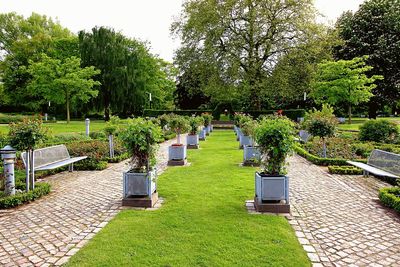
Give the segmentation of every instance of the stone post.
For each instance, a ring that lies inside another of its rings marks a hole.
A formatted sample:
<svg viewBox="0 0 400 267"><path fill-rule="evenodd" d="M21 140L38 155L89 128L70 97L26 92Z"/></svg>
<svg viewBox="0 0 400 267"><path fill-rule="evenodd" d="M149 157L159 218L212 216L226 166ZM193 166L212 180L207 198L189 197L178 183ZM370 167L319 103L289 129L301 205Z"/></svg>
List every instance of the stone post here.
<svg viewBox="0 0 400 267"><path fill-rule="evenodd" d="M15 183L14 166L16 155L16 150L14 149L10 146L5 146L4 148L0 150L1 157L3 160L4 167L5 183L5 195L7 196L11 195L15 195Z"/></svg>
<svg viewBox="0 0 400 267"><path fill-rule="evenodd" d="M85 122L86 132L86 136L89 136L90 130L89 132L90 124L90 119L88 118L86 118Z"/></svg>

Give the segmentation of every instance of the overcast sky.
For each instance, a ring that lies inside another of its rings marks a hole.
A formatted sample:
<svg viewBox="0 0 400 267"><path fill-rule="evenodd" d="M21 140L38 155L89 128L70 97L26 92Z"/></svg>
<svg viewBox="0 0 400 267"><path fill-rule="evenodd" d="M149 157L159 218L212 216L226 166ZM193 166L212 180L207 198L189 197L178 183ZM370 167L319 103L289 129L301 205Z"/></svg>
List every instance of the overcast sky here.
<svg viewBox="0 0 400 267"><path fill-rule="evenodd" d="M179 15L181 8L182 0L69 0L0 0L0 13L10 12L14 11L25 16L29 16L33 12L46 15L58 19L63 26L68 28L75 33L82 29L89 30L95 26L109 26L120 31L127 36L150 42L152 52L169 61L172 61L173 52L179 45L179 41L174 41L170 35L169 28L174 17ZM315 0L316 8L327 17L319 20L327 23L334 22L339 15L348 10L356 11L363 0Z"/></svg>

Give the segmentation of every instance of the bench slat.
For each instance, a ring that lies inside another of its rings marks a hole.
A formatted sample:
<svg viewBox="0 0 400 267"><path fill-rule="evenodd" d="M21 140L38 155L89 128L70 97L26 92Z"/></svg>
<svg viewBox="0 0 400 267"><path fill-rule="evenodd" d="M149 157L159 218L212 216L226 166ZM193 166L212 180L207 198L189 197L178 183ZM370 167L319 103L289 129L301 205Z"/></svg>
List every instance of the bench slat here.
<svg viewBox="0 0 400 267"><path fill-rule="evenodd" d="M394 178L398 178L400 177L393 174L380 169L374 167L366 164L364 163L351 161L347 161L347 163L360 168L366 171L374 174L380 176L384 176Z"/></svg>
<svg viewBox="0 0 400 267"><path fill-rule="evenodd" d="M87 156L82 156L80 157L75 157L64 160L59 161L55 162L45 165L43 165L37 168L34 169L38 171L45 170L50 170L58 168L63 166L68 165L73 163L87 158Z"/></svg>

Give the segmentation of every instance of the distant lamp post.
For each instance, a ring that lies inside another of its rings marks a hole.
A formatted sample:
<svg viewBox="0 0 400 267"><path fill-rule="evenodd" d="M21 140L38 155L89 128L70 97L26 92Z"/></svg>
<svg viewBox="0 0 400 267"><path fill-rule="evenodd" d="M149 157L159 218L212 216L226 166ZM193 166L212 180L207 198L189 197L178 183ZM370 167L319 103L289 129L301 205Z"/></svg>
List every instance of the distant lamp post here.
<svg viewBox="0 0 400 267"><path fill-rule="evenodd" d="M153 94L149 93L149 97L150 109L152 109L152 95Z"/></svg>
<svg viewBox="0 0 400 267"><path fill-rule="evenodd" d="M307 92L304 92L304 98L303 98L305 102L307 99Z"/></svg>

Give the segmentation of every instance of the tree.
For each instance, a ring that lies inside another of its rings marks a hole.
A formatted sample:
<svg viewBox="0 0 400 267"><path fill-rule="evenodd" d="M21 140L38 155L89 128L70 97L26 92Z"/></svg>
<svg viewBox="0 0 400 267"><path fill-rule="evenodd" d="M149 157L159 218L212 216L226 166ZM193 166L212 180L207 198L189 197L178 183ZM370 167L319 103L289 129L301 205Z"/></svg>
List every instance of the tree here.
<svg viewBox="0 0 400 267"><path fill-rule="evenodd" d="M373 68L370 66L366 65L365 60L369 57L363 57L350 60L328 61L318 64L318 67L315 80L311 94L317 103L328 103L332 105L336 105L339 103L346 103L348 107L349 122L351 125L352 105L358 105L359 103L368 102L373 95L371 91L377 86L373 83L377 80L384 78L382 76L374 75L369 77L365 74Z"/></svg>
<svg viewBox="0 0 400 267"><path fill-rule="evenodd" d="M311 0L296 1L292 0L285 1L271 0L258 1L254 0L213 1L205 0L188 0L184 2L181 18L172 24L172 32L181 37L184 48L181 53L197 54L207 63L217 69L208 79L215 84L219 84L223 86L213 86L216 92L220 87L222 92L229 95L231 90L235 91L239 89L242 95L246 96L253 109L260 109L262 104L260 97L263 81L270 73L280 55L302 41L307 35L309 27L313 22L314 16L313 4Z"/></svg>
<svg viewBox="0 0 400 267"><path fill-rule="evenodd" d="M397 70L400 65L400 11L400 0L368 0L363 3L355 13L347 12L342 15L338 20L336 26L339 32L340 36L344 41L342 45L336 46L335 51L335 55L337 59L350 59L361 56L368 55L367 64L374 68L369 72L372 75L381 75L385 78L377 82L377 86L373 91L374 95L369 103L369 114L370 118L376 118L376 111L384 105L388 105L395 106L400 98L400 72Z"/></svg>
<svg viewBox="0 0 400 267"><path fill-rule="evenodd" d="M67 29L62 27L58 22L55 22L50 18L33 13L27 19L15 13L7 13L5 14L0 14L0 78L4 84L4 92L7 96L10 105L20 108L27 108L31 110L39 110L42 102L40 98L32 96L27 89L27 85L31 77L27 71L30 61L39 61L43 52L52 57L59 58L77 56L77 46L76 37Z"/></svg>
<svg viewBox="0 0 400 267"><path fill-rule="evenodd" d="M91 97L97 97L98 91L92 88L101 84L97 81L95 81L91 78L101 72L91 67L80 68L81 63L79 58L75 57L66 58L65 60L55 59L51 58L44 54L42 54L42 59L38 62L32 62L28 69L28 73L33 76L28 86L28 87L32 94L38 96L46 102L51 101L60 104L65 104L67 113L67 122L70 123L70 110L72 105L79 101L87 103Z"/></svg>

